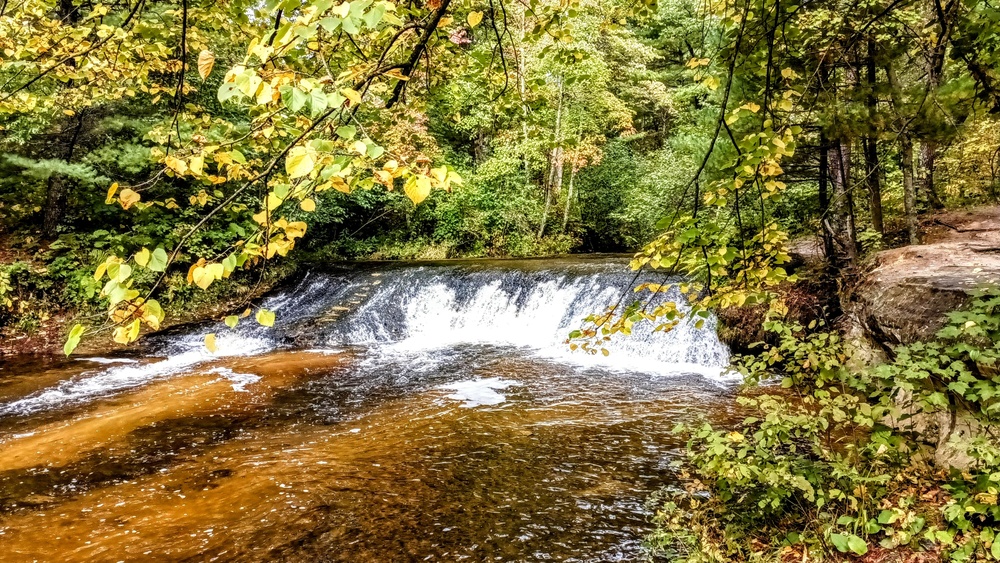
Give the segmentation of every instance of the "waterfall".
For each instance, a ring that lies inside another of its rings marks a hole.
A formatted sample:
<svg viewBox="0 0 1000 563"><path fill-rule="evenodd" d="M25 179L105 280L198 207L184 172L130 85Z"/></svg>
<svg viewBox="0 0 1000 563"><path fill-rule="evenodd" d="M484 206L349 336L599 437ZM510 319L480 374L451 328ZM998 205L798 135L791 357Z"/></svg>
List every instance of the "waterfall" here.
<svg viewBox="0 0 1000 563"><path fill-rule="evenodd" d="M699 329L691 322L682 322L670 332L655 332L651 323L639 324L630 336L618 335L604 345L609 355L571 351L565 341L572 330L582 327L583 319L623 299L627 302L636 298L631 290L636 281L620 259L579 259L502 261L465 261L427 265L363 264L307 274L296 284L265 299L261 306L277 312L277 323L268 329L246 319L234 331L217 322L191 328L184 334L153 337L150 355L165 358L157 361L104 365L116 359L82 358L98 367L27 397L0 406L0 414L22 414L102 396L182 373L189 373L197 366L227 356L257 355L279 348L323 349L360 348L376 354L405 355L418 360L409 365L434 368L433 358L447 358L440 350L474 347L508 348L521 354L581 369L619 370L654 375L701 375L713 380L728 380L729 350L716 338L714 318ZM216 332L218 352L212 355L203 347L204 334ZM679 302L683 311L683 297L676 290L665 297Z"/></svg>
<svg viewBox="0 0 1000 563"><path fill-rule="evenodd" d="M683 322L670 332L654 332L652 323L641 323L630 336L618 335L604 346L609 352L608 356L571 352L565 341L571 331L581 327L586 316L602 312L625 294L625 299L634 299L631 283L633 278L619 263L569 263L530 270L516 267L482 269L457 266L410 268L381 272L366 299L354 308L345 307L343 315L325 336L327 345L392 345L395 349L426 350L470 344L522 347L547 357L584 366L591 365L661 374L684 372L718 376L728 363L729 351L716 337L714 319L710 319L701 330L691 322ZM665 297L680 302L683 311L683 298L676 290Z"/></svg>

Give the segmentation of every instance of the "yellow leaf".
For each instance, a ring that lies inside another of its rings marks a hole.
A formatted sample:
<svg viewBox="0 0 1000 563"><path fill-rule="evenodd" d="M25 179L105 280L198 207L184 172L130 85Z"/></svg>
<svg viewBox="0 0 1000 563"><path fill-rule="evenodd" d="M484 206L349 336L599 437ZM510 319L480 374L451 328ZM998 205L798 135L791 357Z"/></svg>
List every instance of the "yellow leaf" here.
<svg viewBox="0 0 1000 563"><path fill-rule="evenodd" d="M311 212L315 211L316 207L314 200L310 198L306 198L300 202L300 207L303 211L307 212Z"/></svg>
<svg viewBox="0 0 1000 563"><path fill-rule="evenodd" d="M114 196L118 189L119 185L117 182L111 185L108 190L105 204L111 204L114 200Z"/></svg>
<svg viewBox="0 0 1000 563"><path fill-rule="evenodd" d="M344 96L350 100L351 104L356 106L360 104L362 100L361 94L356 91L352 89L344 89L340 91Z"/></svg>
<svg viewBox="0 0 1000 563"><path fill-rule="evenodd" d="M129 326L120 326L115 329L113 336L114 341L121 344L129 344L137 339L140 329L140 319L136 318Z"/></svg>
<svg viewBox="0 0 1000 563"><path fill-rule="evenodd" d="M397 80L408 81L410 78L402 73L400 69L394 68L385 73L385 75L392 78Z"/></svg>
<svg viewBox="0 0 1000 563"><path fill-rule="evenodd" d="M187 274L187 283L194 283L194 271L199 267L203 266L206 262L204 258L202 258L195 263L191 265Z"/></svg>
<svg viewBox="0 0 1000 563"><path fill-rule="evenodd" d="M274 312L270 311L266 309L260 309L256 315L256 319L259 324L266 327L270 327L274 325L275 316Z"/></svg>
<svg viewBox="0 0 1000 563"><path fill-rule="evenodd" d="M330 11L341 18L345 18L348 16L350 9L350 2L344 2L334 8Z"/></svg>
<svg viewBox="0 0 1000 563"><path fill-rule="evenodd" d="M298 146L293 148L288 154L285 164L287 172L290 178L295 178L307 175L314 169L315 163L312 156L310 155L305 147Z"/></svg>
<svg viewBox="0 0 1000 563"><path fill-rule="evenodd" d="M216 343L216 337L214 333L210 333L205 336L204 340L205 346L208 350L210 352L214 354L217 350Z"/></svg>
<svg viewBox="0 0 1000 563"><path fill-rule="evenodd" d="M134 204L139 202L141 198L140 194L130 189L126 188L121 193L119 197L119 201L122 207L127 210Z"/></svg>
<svg viewBox="0 0 1000 563"><path fill-rule="evenodd" d="M479 11L474 11L469 13L467 20L469 25L474 28L482 21L483 17L483 13Z"/></svg>
<svg viewBox="0 0 1000 563"><path fill-rule="evenodd" d="M215 62L215 57L213 53L207 49L201 51L199 54L197 64L198 72L201 78L205 80L212 70Z"/></svg>
<svg viewBox="0 0 1000 563"><path fill-rule="evenodd" d="M351 146L351 149L356 152L360 155L365 155L367 152L367 146L364 142L359 140L354 142Z"/></svg>
<svg viewBox="0 0 1000 563"><path fill-rule="evenodd" d="M256 100L257 104L261 105L265 105L271 102L273 98L273 90L268 83L262 83L258 91L256 96Z"/></svg>
<svg viewBox="0 0 1000 563"><path fill-rule="evenodd" d="M404 186L404 191L414 204L419 204L429 196L431 189L431 179L425 176L416 176L409 179Z"/></svg>
<svg viewBox="0 0 1000 563"><path fill-rule="evenodd" d="M198 176L202 175L204 167L204 158L201 156L193 156L190 160L188 166L190 171L193 175Z"/></svg>
<svg viewBox="0 0 1000 563"><path fill-rule="evenodd" d="M221 263L212 263L205 266L207 273L212 276L213 280L221 279L224 277L225 271L224 265Z"/></svg>
<svg viewBox="0 0 1000 563"><path fill-rule="evenodd" d="M349 184L342 178L338 176L333 176L330 181L332 183L332 187L338 191L345 193L351 193L351 188Z"/></svg>
<svg viewBox="0 0 1000 563"><path fill-rule="evenodd" d="M299 238L305 235L307 224L301 221L296 221L287 224L284 229L286 236L290 239Z"/></svg>
<svg viewBox="0 0 1000 563"><path fill-rule="evenodd" d="M184 175L188 170L188 166L186 162L171 155L167 155L164 160L164 165L165 165L179 175Z"/></svg>
<svg viewBox="0 0 1000 563"><path fill-rule="evenodd" d="M139 252L136 253L134 257L135 261L139 266L144 267L148 264L151 256L151 252L146 248L142 248Z"/></svg>
<svg viewBox="0 0 1000 563"><path fill-rule="evenodd" d="M215 279L205 266L198 266L194 268L192 275L193 282L199 287L203 289L207 289Z"/></svg>

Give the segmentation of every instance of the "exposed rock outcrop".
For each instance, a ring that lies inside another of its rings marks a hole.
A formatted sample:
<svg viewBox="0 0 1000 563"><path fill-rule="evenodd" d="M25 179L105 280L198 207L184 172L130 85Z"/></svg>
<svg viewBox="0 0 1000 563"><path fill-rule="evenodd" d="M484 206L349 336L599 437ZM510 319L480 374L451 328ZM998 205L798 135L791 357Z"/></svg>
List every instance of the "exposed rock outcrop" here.
<svg viewBox="0 0 1000 563"><path fill-rule="evenodd" d="M970 292L983 285L1000 283L1000 207L939 215L931 218L924 244L879 252L849 297L846 312L857 321L876 342L888 346L930 339L945 323L947 313L956 310L967 302Z"/></svg>
<svg viewBox="0 0 1000 563"><path fill-rule="evenodd" d="M968 302L971 292L984 285L1000 284L1000 206L938 215L926 221L925 244L880 252L874 258L844 301L847 336L865 358L865 352L876 358L880 351L888 352L896 345L931 340L946 321L947 313L960 308ZM910 411L904 420L894 421L896 427L918 432L935 450L935 461L942 468L967 466L971 461L957 442L985 433L985 429L972 413L957 408L930 415ZM900 402L904 412L909 411L905 399Z"/></svg>

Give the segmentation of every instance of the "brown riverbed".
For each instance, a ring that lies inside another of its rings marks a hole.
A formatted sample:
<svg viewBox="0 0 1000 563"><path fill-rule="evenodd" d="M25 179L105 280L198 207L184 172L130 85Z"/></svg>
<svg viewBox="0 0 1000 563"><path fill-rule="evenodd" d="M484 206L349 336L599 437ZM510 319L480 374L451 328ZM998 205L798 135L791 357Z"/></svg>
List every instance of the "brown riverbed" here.
<svg viewBox="0 0 1000 563"><path fill-rule="evenodd" d="M0 561L87 562L146 561L630 561L644 558L642 539L651 530L649 498L659 489L677 484L673 462L682 444L670 431L678 422L706 418L727 423L733 416L733 387L688 371L701 356L718 365L721 351L713 336L696 333L640 336L590 363L565 355L563 320L596 308L616 287L589 263L584 270L498 272L493 270L422 269L384 276L310 279L273 301L273 308L290 307L273 330L247 329L220 341L221 354L211 355L200 346L202 328L167 338L141 355L55 360L9 360L0 365Z"/></svg>

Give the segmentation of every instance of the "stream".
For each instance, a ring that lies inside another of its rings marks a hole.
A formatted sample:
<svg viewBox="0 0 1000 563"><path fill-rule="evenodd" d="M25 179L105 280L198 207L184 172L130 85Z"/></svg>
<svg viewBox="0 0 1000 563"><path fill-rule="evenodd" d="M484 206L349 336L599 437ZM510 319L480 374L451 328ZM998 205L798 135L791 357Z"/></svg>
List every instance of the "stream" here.
<svg viewBox="0 0 1000 563"><path fill-rule="evenodd" d="M141 351L60 360L12 359L0 364L0 561L90 562L143 561L642 561L644 536L652 529L650 496L678 479L672 464L683 445L670 431L679 422L703 418L723 423L735 417L735 379L725 370L729 354L710 324L700 330L686 322L670 333L654 332L647 326L608 344L608 356L569 351L564 339L584 318L632 295L633 276L621 258L343 265L311 273L262 302L278 314L274 328L259 327L249 318L232 330L215 321L151 337ZM217 352L210 353L202 342L206 333L217 333Z"/></svg>

